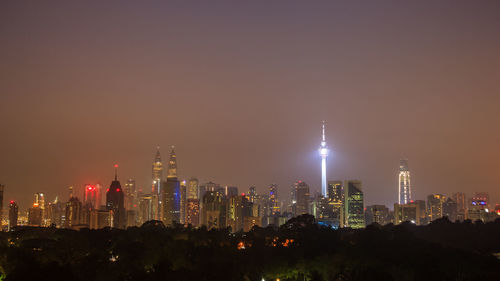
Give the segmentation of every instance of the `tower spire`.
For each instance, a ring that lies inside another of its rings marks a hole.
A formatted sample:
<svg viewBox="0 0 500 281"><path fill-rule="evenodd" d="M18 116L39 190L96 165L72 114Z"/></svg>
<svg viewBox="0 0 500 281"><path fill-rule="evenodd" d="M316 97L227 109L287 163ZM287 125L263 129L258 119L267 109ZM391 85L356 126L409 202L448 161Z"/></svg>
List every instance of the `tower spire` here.
<svg viewBox="0 0 500 281"><path fill-rule="evenodd" d="M322 142L325 143L326 146L325 130L325 122L323 119L322 124Z"/></svg>
<svg viewBox="0 0 500 281"><path fill-rule="evenodd" d="M161 162L160 147L161 146L157 146L157 149L155 157L155 162Z"/></svg>
<svg viewBox="0 0 500 281"><path fill-rule="evenodd" d="M169 158L168 168L168 172L167 177L170 178L176 178L177 176L177 170L176 155L174 150L174 146L172 144L171 148L170 159Z"/></svg>
<svg viewBox="0 0 500 281"><path fill-rule="evenodd" d="M118 164L116 164L114 165L115 171L115 181L117 181L117 174Z"/></svg>

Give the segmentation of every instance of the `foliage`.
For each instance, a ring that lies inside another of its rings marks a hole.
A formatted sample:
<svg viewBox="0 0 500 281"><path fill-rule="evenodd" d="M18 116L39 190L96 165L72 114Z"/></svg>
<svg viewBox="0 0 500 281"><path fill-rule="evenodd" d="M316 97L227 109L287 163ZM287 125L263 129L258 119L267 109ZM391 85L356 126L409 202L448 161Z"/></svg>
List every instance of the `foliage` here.
<svg viewBox="0 0 500 281"><path fill-rule="evenodd" d="M371 225L361 230L343 229L335 230L315 224L313 216L305 215L291 220L279 228L268 227L264 228L255 227L248 233L232 233L227 229L216 230L185 228L179 226L167 227L156 221L147 222L141 227L133 227L126 230L110 229L72 231L65 229L24 227L12 232L0 233L0 273L7 280L98 280L104 281L139 280L263 280L333 280L337 281L406 280L497 280L500 275L500 261L491 254L500 252L500 219L493 223L475 224L470 222L454 223L444 220L434 222L427 226L418 226L408 223L397 225ZM237 244L244 245L238 249Z"/></svg>

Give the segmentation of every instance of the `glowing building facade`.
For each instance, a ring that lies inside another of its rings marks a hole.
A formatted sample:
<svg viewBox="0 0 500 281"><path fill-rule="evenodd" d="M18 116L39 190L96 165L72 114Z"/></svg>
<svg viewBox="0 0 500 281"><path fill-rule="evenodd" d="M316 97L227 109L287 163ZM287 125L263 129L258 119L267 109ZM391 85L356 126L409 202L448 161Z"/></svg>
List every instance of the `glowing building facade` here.
<svg viewBox="0 0 500 281"><path fill-rule="evenodd" d="M157 147L157 151L152 166L152 179L151 200L151 204L150 213L149 217L152 219L159 220L161 219L160 211L161 213L161 204L160 195L161 189L161 181L163 173L163 166L160 153L159 147Z"/></svg>
<svg viewBox="0 0 500 281"><path fill-rule="evenodd" d="M319 150L320 155L322 159L321 166L321 186L322 196L326 198L327 196L327 191L326 170L326 162L328 155L329 151L326 144L325 129L325 121L323 121L322 128L322 139L321 144Z"/></svg>
<svg viewBox="0 0 500 281"><path fill-rule="evenodd" d="M177 164L175 151L172 145L168 167L167 181L162 182L161 189L161 219L165 225L171 225L174 221L180 224L181 204L181 196L180 183L177 177Z"/></svg>
<svg viewBox="0 0 500 281"><path fill-rule="evenodd" d="M429 222L431 222L435 220L443 217L443 204L445 201L445 196L441 194L432 194L427 196L427 214L429 218Z"/></svg>
<svg viewBox="0 0 500 281"><path fill-rule="evenodd" d="M199 186L199 182L198 179L193 177L189 179L187 187L187 199L199 199L198 190Z"/></svg>
<svg viewBox="0 0 500 281"><path fill-rule="evenodd" d="M364 196L362 190L362 185L361 181L355 180L349 180L344 182L344 205L345 209L344 214L345 214L344 221L344 226L354 228L365 228L364 200Z"/></svg>
<svg viewBox="0 0 500 281"><path fill-rule="evenodd" d="M411 202L412 198L411 193L410 174L408 166L408 161L403 159L401 160L400 161L399 178L398 199L398 204L406 204Z"/></svg>
<svg viewBox="0 0 500 281"><path fill-rule="evenodd" d="M271 184L269 188L269 202L271 215L276 215L274 214L280 213L280 207L278 199L278 185L276 184Z"/></svg>

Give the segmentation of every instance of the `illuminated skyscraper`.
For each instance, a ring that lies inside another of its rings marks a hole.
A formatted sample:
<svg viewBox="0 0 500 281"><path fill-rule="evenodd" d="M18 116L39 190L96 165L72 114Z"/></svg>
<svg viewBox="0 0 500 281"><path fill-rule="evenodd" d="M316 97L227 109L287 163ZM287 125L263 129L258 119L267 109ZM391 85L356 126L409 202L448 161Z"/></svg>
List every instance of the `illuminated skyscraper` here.
<svg viewBox="0 0 500 281"><path fill-rule="evenodd" d="M310 193L309 186L304 182L300 180L296 182L295 182L292 188L292 196L293 194L292 201L292 205L294 216L297 216L309 213L309 205Z"/></svg>
<svg viewBox="0 0 500 281"><path fill-rule="evenodd" d="M39 203L34 202L33 207L29 208L28 213L28 225L33 226L42 226L42 211L38 204Z"/></svg>
<svg viewBox="0 0 500 281"><path fill-rule="evenodd" d="M200 223L200 200L198 199L187 199L186 214L185 226L190 225L193 227L198 227Z"/></svg>
<svg viewBox="0 0 500 281"><path fill-rule="evenodd" d="M192 178L189 179L187 189L187 199L197 199L199 198L198 193L198 188L199 182L197 178L192 177Z"/></svg>
<svg viewBox="0 0 500 281"><path fill-rule="evenodd" d="M342 181L328 181L328 195L327 199L329 208L331 211L331 218L334 226L340 227L342 224L344 216L344 210L343 206L344 202L343 193L343 185Z"/></svg>
<svg viewBox="0 0 500 281"><path fill-rule="evenodd" d="M12 228L17 226L18 220L18 207L17 203L12 200L11 199L9 206L9 222L8 229L9 231L13 229Z"/></svg>
<svg viewBox="0 0 500 281"><path fill-rule="evenodd" d="M128 210L136 210L136 205L137 207L136 200L136 184L134 179L128 179L124 187L125 204L125 208Z"/></svg>
<svg viewBox="0 0 500 281"><path fill-rule="evenodd" d="M400 161L399 182L398 195L398 203L401 204L405 204L410 203L412 199L411 195L410 174L408 166L408 161L403 159L401 160Z"/></svg>
<svg viewBox="0 0 500 281"><path fill-rule="evenodd" d="M177 178L177 167L176 156L173 145L172 147L170 157L168 165L168 172L166 181L162 182L161 191L161 219L165 225L170 225L174 221L178 223L180 222L181 194L180 187L180 183Z"/></svg>
<svg viewBox="0 0 500 281"><path fill-rule="evenodd" d="M278 185L276 184L271 184L269 188L269 200L271 215L276 215L274 214L280 213L280 208L278 200Z"/></svg>
<svg viewBox="0 0 500 281"><path fill-rule="evenodd" d="M139 224L143 224L147 221L154 219L152 216L153 203L153 199L151 194L148 194L144 195L140 195L138 199L138 218Z"/></svg>
<svg viewBox="0 0 500 281"><path fill-rule="evenodd" d="M126 220L126 215L124 205L124 193L121 187L121 185L117 178L117 171L118 165L115 165L115 177L107 191L106 196L106 210L113 212L113 227L118 228L125 228Z"/></svg>
<svg viewBox="0 0 500 281"><path fill-rule="evenodd" d="M249 190L249 194L248 194L250 202L252 202L252 204L255 200L257 195L256 187L254 186L250 186Z"/></svg>
<svg viewBox="0 0 500 281"><path fill-rule="evenodd" d="M327 191L326 170L326 162L328 155L329 151L327 147L325 135L325 121L323 121L322 126L322 139L321 144L319 149L320 155L322 159L321 170L322 174L321 181L321 190L323 197L327 198Z"/></svg>
<svg viewBox="0 0 500 281"><path fill-rule="evenodd" d="M84 200L83 200L85 205L89 205L93 207L91 208L98 209L100 204L98 200L98 193L99 191L96 185L88 184L86 184L84 188Z"/></svg>
<svg viewBox="0 0 500 281"><path fill-rule="evenodd" d="M429 222L431 222L442 217L443 217L443 204L445 201L445 196L440 194L432 194L427 196L427 214L429 218Z"/></svg>
<svg viewBox="0 0 500 281"><path fill-rule="evenodd" d="M163 169L159 147L157 147L157 150L154 161L152 165L152 180L153 184L152 189L153 193L159 193L160 186L160 182L162 177Z"/></svg>
<svg viewBox="0 0 500 281"><path fill-rule="evenodd" d="M180 218L179 222L182 224L185 224L186 218L187 198L187 184L186 180L184 180L180 182Z"/></svg>
<svg viewBox="0 0 500 281"><path fill-rule="evenodd" d="M80 224L81 222L82 209L82 205L80 201L77 197L73 197L66 203L65 214L65 227L67 228L71 228Z"/></svg>
<svg viewBox="0 0 500 281"><path fill-rule="evenodd" d="M365 227L364 201L364 197L361 186L362 186L361 181L355 180L349 180L344 182L344 205L345 209L344 214L344 226L354 228L361 228Z"/></svg>
<svg viewBox="0 0 500 281"><path fill-rule="evenodd" d="M161 184L163 172L163 165L161 160L160 149L161 148L157 147L157 151L152 166L152 176L151 203L151 207L150 212L152 213L148 216L151 219L161 220L161 201L160 194Z"/></svg>
<svg viewBox="0 0 500 281"><path fill-rule="evenodd" d="M208 229L217 228L221 228L226 225L225 219L224 213L226 208L225 203L224 205L223 195L218 192L214 191L207 191L204 195L202 200L201 217L201 224L206 226ZM230 214L233 214L230 209ZM242 195L238 197L243 197Z"/></svg>

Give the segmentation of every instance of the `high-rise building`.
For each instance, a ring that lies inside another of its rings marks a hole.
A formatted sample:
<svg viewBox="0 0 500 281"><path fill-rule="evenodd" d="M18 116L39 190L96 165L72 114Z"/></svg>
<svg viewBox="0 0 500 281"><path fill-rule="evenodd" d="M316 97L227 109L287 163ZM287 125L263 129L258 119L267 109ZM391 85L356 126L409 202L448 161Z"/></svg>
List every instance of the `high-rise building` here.
<svg viewBox="0 0 500 281"><path fill-rule="evenodd" d="M60 228L65 226L66 214L66 205L63 203L59 201L58 197L56 197L56 198L52 203L48 204L48 217L50 221L50 224Z"/></svg>
<svg viewBox="0 0 500 281"><path fill-rule="evenodd" d="M151 214L148 216L152 219L161 220L161 213L160 215L162 209L161 204L162 204L161 199L161 185L163 173L163 166L160 153L160 149L161 148L157 147L157 151L152 165L152 184L151 195L152 201L151 208Z"/></svg>
<svg viewBox="0 0 500 281"><path fill-rule="evenodd" d="M200 224L200 200L198 199L187 199L186 214L185 226L190 225L193 227L198 227Z"/></svg>
<svg viewBox="0 0 500 281"><path fill-rule="evenodd" d="M411 191L410 176L410 172L408 166L408 160L404 159L401 159L400 162L399 175L398 202L400 204L406 204L410 202L411 202L412 198Z"/></svg>
<svg viewBox="0 0 500 281"><path fill-rule="evenodd" d="M458 206L456 202L451 198L447 198L443 203L442 207L443 209L443 216L446 216L450 221L454 222L457 220L458 216L457 217L458 211Z"/></svg>
<svg viewBox="0 0 500 281"><path fill-rule="evenodd" d="M484 222L488 220L489 206L488 202L489 200L489 195L486 193L476 193L470 200L470 201L467 212L467 219L474 221L480 220Z"/></svg>
<svg viewBox="0 0 500 281"><path fill-rule="evenodd" d="M330 206L331 206L333 218L336 222L336 223L339 228L344 220L344 199L343 186L342 181L328 181L328 201Z"/></svg>
<svg viewBox="0 0 500 281"><path fill-rule="evenodd" d="M187 199L199 199L198 191L199 189L199 182L197 178L193 177L188 180L187 191Z"/></svg>
<svg viewBox="0 0 500 281"><path fill-rule="evenodd" d="M404 222L410 222L419 225L424 224L421 220L423 216L422 213L425 213L425 209L422 205L417 202L411 202L404 204L394 204L394 223L397 224Z"/></svg>
<svg viewBox="0 0 500 281"><path fill-rule="evenodd" d="M480 201L480 204L485 206L485 208L489 208L490 201L489 194L486 192L476 192L472 198L472 201L478 202L479 203Z"/></svg>
<svg viewBox="0 0 500 281"><path fill-rule="evenodd" d="M42 210L39 206L38 203L34 202L33 207L29 208L28 213L28 225L31 226L42 226Z"/></svg>
<svg viewBox="0 0 500 281"><path fill-rule="evenodd" d="M435 220L443 217L443 204L445 201L445 196L441 194L432 194L427 196L427 214L429 218L429 222L431 222Z"/></svg>
<svg viewBox="0 0 500 281"><path fill-rule="evenodd" d="M186 219L187 197L187 182L184 180L180 182L180 195L181 193L180 200L180 221L178 221L182 224L185 224Z"/></svg>
<svg viewBox="0 0 500 281"><path fill-rule="evenodd" d="M270 204L269 195L265 194L261 194L263 195L257 195L255 200L254 202L254 206L258 208L258 212L257 216L263 219L261 225L264 227L268 225L269 223L269 219L268 219L271 215L271 208Z"/></svg>
<svg viewBox="0 0 500 281"><path fill-rule="evenodd" d="M35 194L35 202L40 209L41 209L42 215L42 219L41 226L46 226L47 219L47 215L45 201L45 197L44 193L40 192L36 193Z"/></svg>
<svg viewBox="0 0 500 281"><path fill-rule="evenodd" d="M293 186L292 187L292 203L294 216L298 216L300 215L309 213L309 209L310 193L309 186L304 182L300 180L296 182L295 182Z"/></svg>
<svg viewBox="0 0 500 281"><path fill-rule="evenodd" d="M248 195L249 199L249 201L253 203L256 199L257 194L256 187L254 186L250 186Z"/></svg>
<svg viewBox="0 0 500 281"><path fill-rule="evenodd" d="M328 197L327 192L326 170L326 162L329 152L328 148L327 147L325 133L325 121L323 121L322 126L322 139L319 150L320 155L322 159L321 166L321 175L322 173L321 182L321 186L322 194L324 198Z"/></svg>
<svg viewBox="0 0 500 281"><path fill-rule="evenodd" d="M65 214L65 227L68 228L72 228L81 224L82 209L82 205L80 201L77 197L73 197L66 203Z"/></svg>
<svg viewBox="0 0 500 281"><path fill-rule="evenodd" d="M419 209L419 216L420 216L416 223L419 225L424 225L428 224L429 220L429 218L427 214L426 201L424 200L415 200L413 203L417 205Z"/></svg>
<svg viewBox="0 0 500 281"><path fill-rule="evenodd" d="M452 195L452 199L457 203L457 220L462 221L466 219L467 209L467 203L465 193L457 192Z"/></svg>
<svg viewBox="0 0 500 281"><path fill-rule="evenodd" d="M153 203L153 199L151 194L144 194L146 195L141 195L138 200L138 220L140 225L155 218L152 215Z"/></svg>
<svg viewBox="0 0 500 281"><path fill-rule="evenodd" d="M237 196L239 194L238 191L238 187L234 186L225 186L224 189L224 195L228 197L235 196Z"/></svg>
<svg viewBox="0 0 500 281"><path fill-rule="evenodd" d="M106 196L106 211L112 211L112 227L119 228L125 228L126 224L126 215L124 205L124 193L122 189L121 185L117 178L117 171L118 165L115 165L115 177L107 191Z"/></svg>
<svg viewBox="0 0 500 281"><path fill-rule="evenodd" d="M84 201L83 199L84 205L89 204L93 207L91 208L97 209L100 207L100 203L98 199L98 192L100 191L96 185L90 184L86 184L84 187Z"/></svg>
<svg viewBox="0 0 500 281"><path fill-rule="evenodd" d="M255 225L261 225L261 220L258 216L258 208L253 203L249 201L248 197L243 195L229 197L227 204L227 226L230 226L233 232L236 232L241 230L248 231Z"/></svg>
<svg viewBox="0 0 500 281"><path fill-rule="evenodd" d="M355 180L347 180L344 184L344 226L354 228L361 228L365 227L364 201L364 196L362 190L362 185L361 181Z"/></svg>
<svg viewBox="0 0 500 281"><path fill-rule="evenodd" d="M214 191L206 191L203 197L201 212L202 213L201 220L201 224L206 226L208 229L217 228L223 228L226 224L224 215L226 211L225 203L223 199L223 195L218 192Z"/></svg>
<svg viewBox="0 0 500 281"><path fill-rule="evenodd" d="M162 182L161 191L161 196L162 208L161 212L162 216L162 220L165 225L170 225L174 222L180 223L181 194L180 187L180 183L177 177L177 164L175 151L172 145L168 167L168 175L166 181Z"/></svg>
<svg viewBox="0 0 500 281"><path fill-rule="evenodd" d="M137 207L136 200L136 193L137 195L136 188L136 184L134 179L130 178L126 182L124 186L124 203L125 209L130 210L136 210L136 205Z"/></svg>
<svg viewBox="0 0 500 281"><path fill-rule="evenodd" d="M157 151L152 166L152 192L158 194L159 194L160 187L160 183L162 178L163 170L163 165L161 160L160 149L161 148L157 147Z"/></svg>
<svg viewBox="0 0 500 281"><path fill-rule="evenodd" d="M389 210L386 206L382 205L370 205L372 206L367 206L366 211L365 218L366 216L366 224L369 225L373 223L376 223L381 225L385 225L389 223L390 223L389 216Z"/></svg>
<svg viewBox="0 0 500 281"><path fill-rule="evenodd" d="M9 222L8 229L9 231L16 227L18 223L18 206L16 202L12 200L11 199L9 206Z"/></svg>
<svg viewBox="0 0 500 281"><path fill-rule="evenodd" d="M271 184L269 187L269 200L271 215L276 215L274 214L280 213L280 208L278 200L278 185L276 184Z"/></svg>

